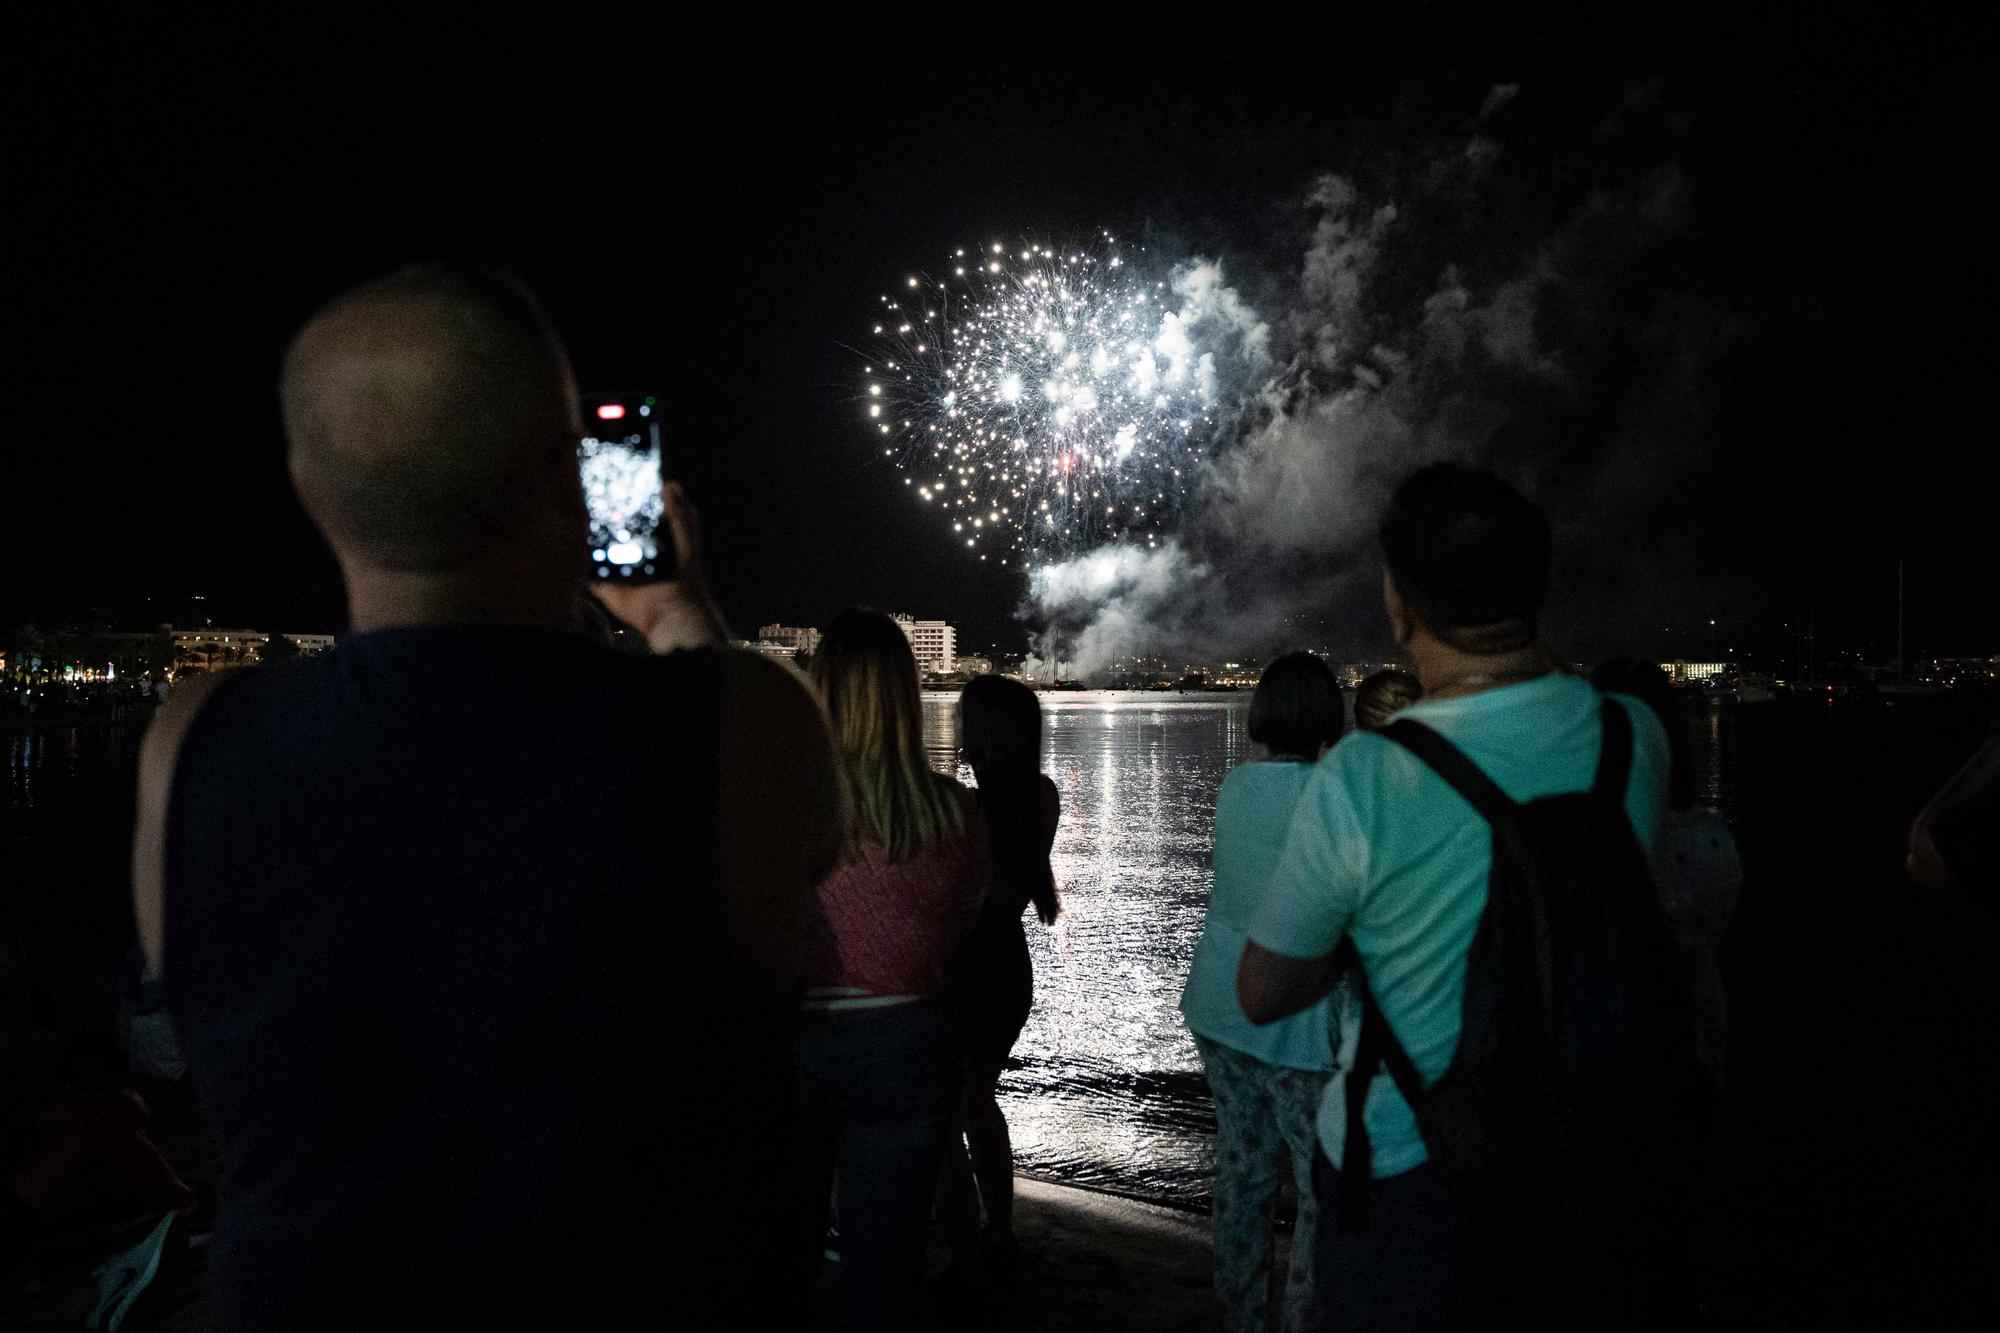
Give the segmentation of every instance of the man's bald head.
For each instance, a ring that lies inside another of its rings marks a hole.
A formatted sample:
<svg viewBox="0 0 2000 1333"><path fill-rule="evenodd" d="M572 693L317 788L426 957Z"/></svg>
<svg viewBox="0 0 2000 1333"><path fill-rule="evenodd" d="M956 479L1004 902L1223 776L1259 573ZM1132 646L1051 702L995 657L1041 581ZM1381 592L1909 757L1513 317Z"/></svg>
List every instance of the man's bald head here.
<svg viewBox="0 0 2000 1333"><path fill-rule="evenodd" d="M574 454L578 423L574 386L564 353L532 298L507 276L471 266L428 265L402 271L343 294L315 315L294 339L285 359L281 391L291 470L305 506L344 560L397 571L457 570L480 563L494 552L547 537L551 519L581 514Z"/></svg>

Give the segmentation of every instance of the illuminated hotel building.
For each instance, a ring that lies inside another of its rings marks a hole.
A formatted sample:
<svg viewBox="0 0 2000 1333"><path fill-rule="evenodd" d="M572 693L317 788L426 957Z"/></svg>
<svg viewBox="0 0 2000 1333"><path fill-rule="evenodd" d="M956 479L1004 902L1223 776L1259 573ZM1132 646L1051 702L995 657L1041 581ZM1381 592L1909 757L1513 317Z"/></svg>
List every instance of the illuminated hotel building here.
<svg viewBox="0 0 2000 1333"><path fill-rule="evenodd" d="M956 631L954 626L941 620L913 620L910 616L898 614L893 618L909 640L920 672L948 673L956 670Z"/></svg>
<svg viewBox="0 0 2000 1333"><path fill-rule="evenodd" d="M786 645L796 654L809 656L816 652L820 639L820 632L817 628L787 626L779 624L771 624L759 628L757 635L758 641Z"/></svg>
<svg viewBox="0 0 2000 1333"><path fill-rule="evenodd" d="M270 632L247 629L218 628L214 629L170 629L177 658L199 657L216 665L254 661L272 637ZM334 636L323 634L282 634L283 638L290 640L303 656L331 649L335 644Z"/></svg>
<svg viewBox="0 0 2000 1333"><path fill-rule="evenodd" d="M1728 668L1727 663L1674 661L1658 663L1674 684L1707 685L1720 682L1726 675Z"/></svg>

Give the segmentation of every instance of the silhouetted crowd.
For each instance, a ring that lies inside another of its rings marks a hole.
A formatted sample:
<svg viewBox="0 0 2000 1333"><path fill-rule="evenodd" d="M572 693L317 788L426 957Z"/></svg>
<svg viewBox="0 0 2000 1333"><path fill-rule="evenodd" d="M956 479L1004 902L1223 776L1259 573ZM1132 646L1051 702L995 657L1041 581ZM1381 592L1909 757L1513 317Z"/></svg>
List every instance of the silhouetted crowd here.
<svg viewBox="0 0 2000 1333"><path fill-rule="evenodd" d="M127 980L151 1061L187 1065L226 1158L209 1268L224 1328L811 1327L832 1286L849 1330L922 1326L926 1231L941 1221L955 1286L973 1293L1016 1277L1012 1153L995 1086L1034 1003L1026 915L1052 926L1062 909L1050 856L1063 811L1044 774L1036 693L999 676L974 679L957 706L969 789L926 761L917 666L897 624L865 609L832 620L806 678L728 643L706 588L694 510L667 484L677 579L596 588L603 607L655 651L615 653L575 607L585 520L576 476L576 395L564 353L531 299L509 280L477 268L429 265L347 291L309 320L285 355L281 391L295 489L341 563L354 631L329 654L193 679L162 706L142 754L133 890L143 954ZM1550 577L1550 524L1529 500L1489 473L1433 464L1401 481L1380 522L1387 615L1409 671L1372 676L1349 700L1319 657L1293 652L1263 673L1247 722L1262 755L1230 772L1216 803L1213 888L1182 1002L1217 1108L1213 1221L1217 1292L1229 1330L1676 1326L1685 1319L1688 1188L1726 1062L1718 949L1742 880L1728 827L1694 802L1672 693L1656 666L1613 662L1587 680L1557 666L1537 633ZM1993 747L1922 822L1912 862L1939 883L1993 883ZM1286 1284L1272 1311L1273 1214L1287 1154L1297 1201Z"/></svg>

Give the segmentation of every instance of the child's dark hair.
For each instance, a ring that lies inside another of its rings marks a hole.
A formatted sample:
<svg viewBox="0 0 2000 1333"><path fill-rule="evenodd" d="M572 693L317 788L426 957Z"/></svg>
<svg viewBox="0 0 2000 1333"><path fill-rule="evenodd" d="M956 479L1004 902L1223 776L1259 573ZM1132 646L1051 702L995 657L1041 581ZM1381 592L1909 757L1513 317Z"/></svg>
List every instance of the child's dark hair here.
<svg viewBox="0 0 2000 1333"><path fill-rule="evenodd" d="M1041 717L1039 702L1032 688L1007 677L989 674L976 677L963 690L959 703L961 753L976 773L987 771L1038 771L1040 759Z"/></svg>
<svg viewBox="0 0 2000 1333"><path fill-rule="evenodd" d="M1315 654L1301 651L1279 657L1265 669L1251 702L1248 720L1249 737L1265 746L1271 755L1316 760L1324 747L1338 741L1343 729L1343 711L1340 687L1330 667Z"/></svg>

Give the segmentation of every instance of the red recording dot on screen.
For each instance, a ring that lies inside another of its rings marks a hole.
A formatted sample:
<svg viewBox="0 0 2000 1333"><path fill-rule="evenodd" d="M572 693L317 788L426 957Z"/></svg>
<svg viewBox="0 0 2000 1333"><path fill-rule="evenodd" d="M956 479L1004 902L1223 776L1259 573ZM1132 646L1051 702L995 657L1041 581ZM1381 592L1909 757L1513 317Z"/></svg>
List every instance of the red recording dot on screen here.
<svg viewBox="0 0 2000 1333"><path fill-rule="evenodd" d="M622 405L614 404L608 404L597 407L597 417L608 420L622 418L625 414L625 409Z"/></svg>

